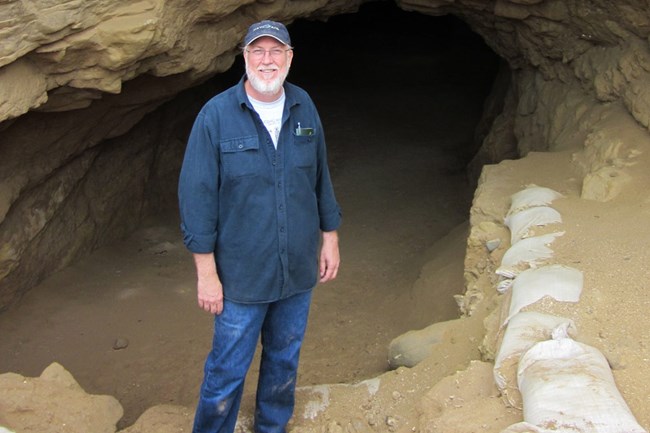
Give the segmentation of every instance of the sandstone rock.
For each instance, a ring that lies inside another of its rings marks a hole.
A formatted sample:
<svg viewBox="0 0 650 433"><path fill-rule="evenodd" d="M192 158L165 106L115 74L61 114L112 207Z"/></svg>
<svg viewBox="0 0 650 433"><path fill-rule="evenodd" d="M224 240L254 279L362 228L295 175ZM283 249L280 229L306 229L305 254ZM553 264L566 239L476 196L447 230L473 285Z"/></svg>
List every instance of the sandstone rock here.
<svg viewBox="0 0 650 433"><path fill-rule="evenodd" d="M36 378L25 377L14 373L7 373L0 375L0 416L6 427L18 431L36 431L44 433L85 433L89 432L112 433L116 432L116 425L123 413L123 409L114 397L87 394L67 371L59 364L53 363L43 371L40 377Z"/></svg>
<svg viewBox="0 0 650 433"><path fill-rule="evenodd" d="M30 109L36 108L47 102L47 84L45 78L37 69L33 64L26 60L21 59L3 68L0 68L0 80L4 88L3 97L0 101L0 113L4 113L4 118L12 118L17 117L25 113Z"/></svg>

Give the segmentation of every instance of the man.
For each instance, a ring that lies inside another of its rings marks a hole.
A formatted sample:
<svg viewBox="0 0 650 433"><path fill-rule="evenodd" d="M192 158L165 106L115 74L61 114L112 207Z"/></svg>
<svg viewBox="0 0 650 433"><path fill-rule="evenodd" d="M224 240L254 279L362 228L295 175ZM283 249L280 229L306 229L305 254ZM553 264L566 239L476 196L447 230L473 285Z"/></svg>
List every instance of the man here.
<svg viewBox="0 0 650 433"><path fill-rule="evenodd" d="M232 432L235 426L245 380L260 334L263 349L256 397L255 432L284 432L293 411L299 352L306 327L312 288L318 283L336 278L340 261L337 230L342 218L329 175L323 130L316 108L305 91L285 81L294 56L289 34L283 23L264 21L251 26L244 40L245 75L238 84L211 99L198 115L189 138L179 182L181 222L185 245L193 253L197 274L198 306L215 315L213 347L207 358L194 425L194 433Z"/></svg>

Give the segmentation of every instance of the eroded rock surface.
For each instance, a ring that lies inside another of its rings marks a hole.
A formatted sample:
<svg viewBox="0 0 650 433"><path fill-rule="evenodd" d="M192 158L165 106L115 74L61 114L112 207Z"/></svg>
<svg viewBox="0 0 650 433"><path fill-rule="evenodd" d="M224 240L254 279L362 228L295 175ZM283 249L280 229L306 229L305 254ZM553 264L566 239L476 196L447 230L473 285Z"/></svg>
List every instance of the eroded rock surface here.
<svg viewBox="0 0 650 433"><path fill-rule="evenodd" d="M30 431L47 433L64 432L85 432L112 433L116 432L116 426L123 413L121 405L114 397L91 395L86 393L67 370L57 363L53 363L43 371L40 377L31 378L12 373L0 374L0 425L16 431Z"/></svg>

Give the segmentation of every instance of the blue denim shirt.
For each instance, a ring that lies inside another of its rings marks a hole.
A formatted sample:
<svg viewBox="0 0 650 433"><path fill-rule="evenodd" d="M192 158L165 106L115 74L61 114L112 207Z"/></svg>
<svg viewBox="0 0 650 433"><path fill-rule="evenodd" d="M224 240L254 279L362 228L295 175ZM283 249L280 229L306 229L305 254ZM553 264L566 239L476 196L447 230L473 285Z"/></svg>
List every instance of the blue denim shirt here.
<svg viewBox="0 0 650 433"><path fill-rule="evenodd" d="M232 301L250 303L269 302L313 289L318 279L318 253L321 231L337 230L341 220L340 207L336 201L329 173L323 129L315 105L304 90L287 82L284 87L286 97L282 120L282 126L276 150L268 132L247 98L243 78L239 84L212 98L202 109L196 119L188 142L179 181L179 199L182 230L186 247L193 253L215 253L218 274L223 285L225 298Z"/></svg>

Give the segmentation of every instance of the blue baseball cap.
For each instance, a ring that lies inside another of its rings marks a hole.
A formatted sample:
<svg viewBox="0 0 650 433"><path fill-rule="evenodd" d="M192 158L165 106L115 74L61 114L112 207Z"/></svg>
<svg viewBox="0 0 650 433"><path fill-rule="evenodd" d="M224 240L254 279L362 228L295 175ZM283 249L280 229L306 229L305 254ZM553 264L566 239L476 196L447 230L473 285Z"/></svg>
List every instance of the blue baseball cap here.
<svg viewBox="0 0 650 433"><path fill-rule="evenodd" d="M264 19L263 21L253 24L249 28L244 40L244 46L247 46L255 40L261 37L266 36L274 38L285 45L291 45L290 37L287 28L281 23Z"/></svg>

